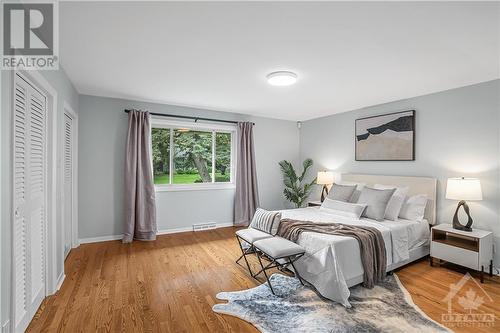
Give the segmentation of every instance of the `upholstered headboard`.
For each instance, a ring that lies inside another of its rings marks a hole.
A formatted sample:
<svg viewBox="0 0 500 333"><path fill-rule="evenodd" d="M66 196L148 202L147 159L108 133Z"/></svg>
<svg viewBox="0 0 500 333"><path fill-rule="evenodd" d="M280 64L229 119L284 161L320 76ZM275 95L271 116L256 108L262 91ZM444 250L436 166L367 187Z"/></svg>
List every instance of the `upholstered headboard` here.
<svg viewBox="0 0 500 333"><path fill-rule="evenodd" d="M429 224L436 224L436 193L437 181L435 178L421 177L393 176L358 174L342 174L341 179L343 181L364 183L371 187L376 184L391 185L402 187L408 187L409 189L408 195L425 194L428 196L429 201L426 208L425 217Z"/></svg>

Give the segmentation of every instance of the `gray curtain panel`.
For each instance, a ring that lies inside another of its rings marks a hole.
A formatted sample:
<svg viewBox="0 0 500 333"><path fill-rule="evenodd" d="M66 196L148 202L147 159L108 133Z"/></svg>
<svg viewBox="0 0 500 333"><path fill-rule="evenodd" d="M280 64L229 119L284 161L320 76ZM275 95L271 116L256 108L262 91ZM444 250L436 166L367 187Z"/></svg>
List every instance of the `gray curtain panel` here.
<svg viewBox="0 0 500 333"><path fill-rule="evenodd" d="M125 170L125 221L123 243L129 243L134 239L148 241L155 240L157 231L155 199L155 193L151 160L152 162L150 143L150 114L147 112L133 110L128 113L128 131L126 147Z"/></svg>
<svg viewBox="0 0 500 333"><path fill-rule="evenodd" d="M248 225L250 222L259 204L255 158L253 138L253 124L249 122L238 123L237 154L236 187L234 206L234 221L235 225Z"/></svg>

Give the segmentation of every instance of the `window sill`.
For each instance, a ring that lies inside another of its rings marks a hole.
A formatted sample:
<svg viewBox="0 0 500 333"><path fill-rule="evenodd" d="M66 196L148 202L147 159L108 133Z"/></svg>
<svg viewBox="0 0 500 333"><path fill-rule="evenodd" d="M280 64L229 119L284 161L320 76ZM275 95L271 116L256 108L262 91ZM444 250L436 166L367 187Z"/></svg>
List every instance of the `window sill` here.
<svg viewBox="0 0 500 333"><path fill-rule="evenodd" d="M235 189L235 183L208 183L206 184L195 184L197 185L190 184L186 184L164 185L155 185L155 192L164 192L187 191L197 191L218 190L222 190Z"/></svg>

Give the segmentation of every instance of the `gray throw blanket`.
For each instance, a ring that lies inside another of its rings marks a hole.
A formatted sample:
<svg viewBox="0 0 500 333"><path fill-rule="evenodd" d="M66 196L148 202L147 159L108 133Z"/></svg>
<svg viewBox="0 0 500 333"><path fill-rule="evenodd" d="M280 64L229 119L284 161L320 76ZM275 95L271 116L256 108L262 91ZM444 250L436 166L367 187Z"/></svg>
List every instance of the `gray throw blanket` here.
<svg viewBox="0 0 500 333"><path fill-rule="evenodd" d="M279 225L277 235L292 241L296 242L302 232L314 232L333 235L353 237L357 240L359 244L362 264L364 271L364 278L363 286L367 288L373 288L375 284L384 279L386 272L386 264L387 262L385 244L381 232L375 228L366 226L355 226L338 223L316 223L308 221L301 221L289 219L282 219Z"/></svg>

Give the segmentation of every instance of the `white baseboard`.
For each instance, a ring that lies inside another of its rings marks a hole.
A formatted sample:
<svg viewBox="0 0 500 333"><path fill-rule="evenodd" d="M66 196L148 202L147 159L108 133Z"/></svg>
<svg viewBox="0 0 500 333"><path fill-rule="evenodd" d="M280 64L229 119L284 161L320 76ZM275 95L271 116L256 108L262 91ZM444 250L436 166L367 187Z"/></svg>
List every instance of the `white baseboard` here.
<svg viewBox="0 0 500 333"><path fill-rule="evenodd" d="M2 326L2 333L10 333L10 322L11 321L7 320L6 321Z"/></svg>
<svg viewBox="0 0 500 333"><path fill-rule="evenodd" d="M111 235L109 236L104 236L87 238L79 239L79 244L84 244L100 242L116 240L119 240L123 238L123 235ZM190 227L174 228L158 230L157 235L161 235L193 231L193 226L188 226ZM233 225L232 221L227 223L218 223L216 228L232 227Z"/></svg>
<svg viewBox="0 0 500 333"><path fill-rule="evenodd" d="M57 283L56 290L57 291L59 291L64 281L66 276L65 276L64 272L59 278Z"/></svg>
<svg viewBox="0 0 500 333"><path fill-rule="evenodd" d="M217 228L232 227L234 226L234 223L233 222L229 222L227 223L223 223L217 224Z"/></svg>
<svg viewBox="0 0 500 333"><path fill-rule="evenodd" d="M87 238L79 239L79 244L83 244L100 242L116 240L122 239L123 236L121 235L111 235L109 236L104 236Z"/></svg>

